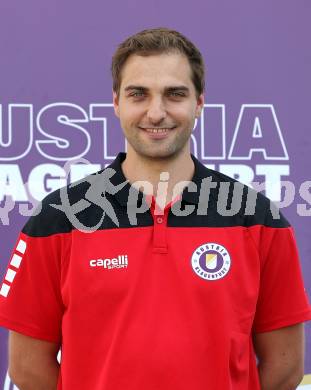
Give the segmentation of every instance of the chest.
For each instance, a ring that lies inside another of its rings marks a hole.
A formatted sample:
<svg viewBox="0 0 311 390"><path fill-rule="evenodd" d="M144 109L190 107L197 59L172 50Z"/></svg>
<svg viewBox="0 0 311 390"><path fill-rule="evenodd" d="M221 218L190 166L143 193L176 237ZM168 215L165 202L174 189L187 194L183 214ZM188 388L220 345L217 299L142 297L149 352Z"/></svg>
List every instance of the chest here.
<svg viewBox="0 0 311 390"><path fill-rule="evenodd" d="M260 276L260 262L257 250L247 230L241 227L221 228L208 228L204 227L186 228L171 227L158 231L151 227L136 228L100 230L90 234L77 231L73 232L67 264L64 270L62 291L65 304L75 310L87 306L96 312L106 309L108 304L110 310L117 311L127 305L140 312L152 316L152 311L168 315L173 312L178 316L196 315L203 312L213 315L216 321L228 316L238 323L237 327L250 327L258 296Z"/></svg>

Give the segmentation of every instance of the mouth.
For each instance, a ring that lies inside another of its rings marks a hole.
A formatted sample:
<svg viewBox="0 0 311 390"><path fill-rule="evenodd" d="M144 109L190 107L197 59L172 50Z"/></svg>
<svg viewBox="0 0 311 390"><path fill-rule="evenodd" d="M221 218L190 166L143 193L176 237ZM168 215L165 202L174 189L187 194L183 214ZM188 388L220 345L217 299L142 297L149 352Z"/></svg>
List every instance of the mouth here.
<svg viewBox="0 0 311 390"><path fill-rule="evenodd" d="M170 133L176 126L172 127L160 127L162 128L157 127L153 128L145 127L139 127L142 131L146 133L149 138L149 139L156 140L162 140L168 137Z"/></svg>
<svg viewBox="0 0 311 390"><path fill-rule="evenodd" d="M167 127L163 128L165 127L157 128L159 127L154 128L146 127L147 128L142 127L141 129L146 131L147 133L156 134L161 134L166 133L173 129L175 127Z"/></svg>
<svg viewBox="0 0 311 390"><path fill-rule="evenodd" d="M165 134L174 129L175 129L176 126L172 127L170 127L164 128L165 127L157 128L138 127L142 130L150 134L157 134L162 135L160 134Z"/></svg>

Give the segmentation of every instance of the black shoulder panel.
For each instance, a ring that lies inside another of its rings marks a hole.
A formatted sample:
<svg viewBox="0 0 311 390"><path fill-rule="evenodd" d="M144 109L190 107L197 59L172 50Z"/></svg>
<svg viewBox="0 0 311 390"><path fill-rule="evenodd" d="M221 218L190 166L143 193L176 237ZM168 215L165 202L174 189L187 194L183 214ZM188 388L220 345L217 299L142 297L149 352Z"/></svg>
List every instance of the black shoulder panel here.
<svg viewBox="0 0 311 390"><path fill-rule="evenodd" d="M187 226L225 227L262 225L270 227L282 228L290 226L288 222L279 211L274 203L262 194L230 177L218 172L204 167L197 159L195 162L197 175L195 175L194 180L198 190L196 194L190 195L190 192L184 192L183 198L175 207L181 210L185 210L192 202L193 211L188 215L182 216L172 210L169 217L169 225L177 227Z"/></svg>
<svg viewBox="0 0 311 390"><path fill-rule="evenodd" d="M70 202L74 202L74 198L82 197L86 190L84 182L75 187L75 192L69 185L53 192L44 198L37 208L34 213L27 222L22 230L22 232L30 236L37 237L41 237L61 233L67 233L72 230L72 226L66 214L64 205L62 205L62 198L61 194L68 194L67 198L70 199Z"/></svg>
<svg viewBox="0 0 311 390"><path fill-rule="evenodd" d="M115 176L110 182L111 175L116 171L111 171L108 176L104 174L108 172L107 168L83 179L53 192L43 199L33 216L29 219L22 231L29 236L38 237L42 237L62 233L68 233L75 229L90 231L101 229L126 228L141 226L149 226L153 224L153 220L150 212L141 213L136 215L138 221L134 224L130 222L127 212L127 208L122 205L118 199L125 197L129 187L125 188L125 182L121 183L122 191L118 191L117 196L114 193L117 187L113 182L116 178ZM138 201L143 201L139 197Z"/></svg>
<svg viewBox="0 0 311 390"><path fill-rule="evenodd" d="M274 202L273 202L261 193L223 174L215 172L219 179L223 182L227 180L231 183L228 197L231 202L235 190L234 187L238 188L240 185L243 189L243 196L237 202L239 201L241 206L239 212L244 226L263 225L269 227L281 228L290 226L289 223L280 211ZM218 199L222 198L221 184L218 188Z"/></svg>
<svg viewBox="0 0 311 390"><path fill-rule="evenodd" d="M146 208L143 213L137 210L143 203L143 194L132 187L126 180L122 172L121 163L125 157L125 153L120 153L113 163L105 169L51 193L42 201L39 207L26 224L22 231L29 236L41 237L61 233L67 233L75 229L92 231L100 229L127 228L142 226L153 226L153 220L150 210ZM289 226L288 222L270 200L261 194L233 179L225 175L207 168L192 156L195 166L195 172L192 182L194 188L185 188L182 194L181 200L175 203L169 213L168 225L175 227L224 227L261 225L280 228ZM178 212L190 207L193 212L189 213Z"/></svg>

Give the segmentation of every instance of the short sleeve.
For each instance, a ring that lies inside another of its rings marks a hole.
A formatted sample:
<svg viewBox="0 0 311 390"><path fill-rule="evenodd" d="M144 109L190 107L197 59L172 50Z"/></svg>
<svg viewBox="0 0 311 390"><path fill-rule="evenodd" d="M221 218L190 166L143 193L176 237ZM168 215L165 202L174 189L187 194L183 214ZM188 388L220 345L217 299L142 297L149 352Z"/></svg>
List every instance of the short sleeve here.
<svg viewBox="0 0 311 390"><path fill-rule="evenodd" d="M255 333L265 332L300 323L311 319L311 313L310 306L304 286L297 248L293 230L291 226L278 227L262 226L261 233L259 251L261 259L261 272L259 294L253 328Z"/></svg>
<svg viewBox="0 0 311 390"><path fill-rule="evenodd" d="M28 336L56 343L60 343L61 339L61 323L64 310L61 295L61 258L62 242L60 235L54 234L46 236L37 234L31 237L31 229L28 229L30 233L21 232L9 262L8 267L0 288L0 325L7 328ZM38 219L35 219L35 225Z"/></svg>

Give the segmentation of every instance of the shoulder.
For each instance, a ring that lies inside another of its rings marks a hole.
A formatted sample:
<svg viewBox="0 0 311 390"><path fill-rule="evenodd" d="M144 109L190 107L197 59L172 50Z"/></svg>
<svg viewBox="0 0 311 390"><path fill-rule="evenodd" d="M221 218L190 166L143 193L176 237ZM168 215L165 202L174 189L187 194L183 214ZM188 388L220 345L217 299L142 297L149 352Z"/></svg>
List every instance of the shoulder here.
<svg viewBox="0 0 311 390"><path fill-rule="evenodd" d="M242 225L247 227L257 225L276 228L288 227L291 225L280 211L276 203L272 201L260 192L220 172L205 168L206 178L214 183L211 189L211 196L214 202L214 207L220 215L228 221L229 216L232 223Z"/></svg>
<svg viewBox="0 0 311 390"><path fill-rule="evenodd" d="M102 173L106 170L101 170L82 179L52 192L45 197L39 204L36 209L23 228L22 232L29 236L38 237L42 237L60 233L67 233L74 229L71 217L78 213L80 207L81 211L86 210L89 203L85 198L85 195L91 186L96 185L100 181L104 182Z"/></svg>

